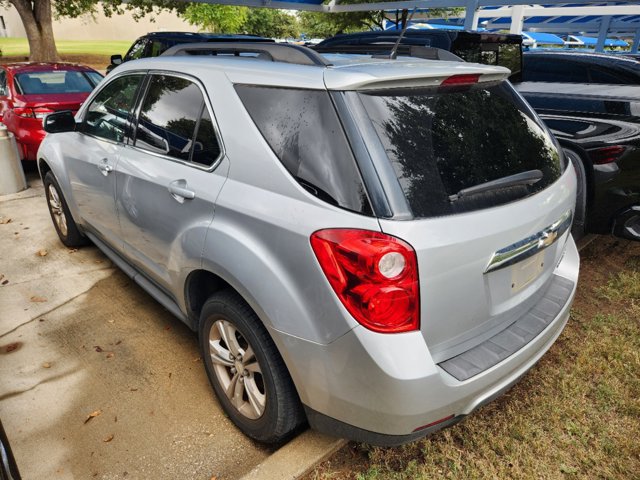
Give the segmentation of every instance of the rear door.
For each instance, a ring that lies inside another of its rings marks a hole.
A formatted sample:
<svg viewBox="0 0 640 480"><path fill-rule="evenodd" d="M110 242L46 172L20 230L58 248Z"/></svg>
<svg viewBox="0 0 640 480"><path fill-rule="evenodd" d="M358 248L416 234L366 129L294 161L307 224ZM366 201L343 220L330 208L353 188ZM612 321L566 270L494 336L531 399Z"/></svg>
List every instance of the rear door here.
<svg viewBox="0 0 640 480"><path fill-rule="evenodd" d="M465 352L496 334L533 309L539 309L542 317L565 305L556 294L556 289L567 295L571 292L555 273L568 240L575 195L575 175L565 168L564 161L555 143L538 118L506 82L493 83L421 89L390 90L358 94L392 166L413 218L409 220L380 219L382 230L405 240L416 250L419 270L422 333L434 359L440 362ZM529 179L521 182L515 180L519 174Z"/></svg>
<svg viewBox="0 0 640 480"><path fill-rule="evenodd" d="M156 283L167 290L182 272L199 266L207 228L213 219L215 201L227 175L228 163L224 156L214 117L205 91L200 82L191 77L170 73L157 73L150 75L137 120L137 128L131 145L124 148L117 166L117 205L127 257Z"/></svg>
<svg viewBox="0 0 640 480"><path fill-rule="evenodd" d="M78 131L69 136L72 140L64 145L64 155L75 201L79 208L84 222L96 234L108 242L113 247L121 251L120 227L116 213L114 197L116 181L114 171L125 140L129 117L134 105L144 74L136 73L117 77L103 87L93 99L84 112L82 124Z"/></svg>

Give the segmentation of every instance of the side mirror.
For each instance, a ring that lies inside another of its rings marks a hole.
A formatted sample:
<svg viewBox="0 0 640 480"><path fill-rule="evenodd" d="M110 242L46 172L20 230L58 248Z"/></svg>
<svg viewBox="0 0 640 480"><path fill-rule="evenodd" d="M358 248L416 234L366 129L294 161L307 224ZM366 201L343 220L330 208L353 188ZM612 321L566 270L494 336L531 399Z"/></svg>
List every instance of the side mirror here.
<svg viewBox="0 0 640 480"><path fill-rule="evenodd" d="M119 65L123 63L123 59L122 55L118 54L110 56L110 60L112 65Z"/></svg>
<svg viewBox="0 0 640 480"><path fill-rule="evenodd" d="M76 122L73 114L70 110L66 110L49 114L44 118L43 125L44 130L48 133L58 133L76 131Z"/></svg>

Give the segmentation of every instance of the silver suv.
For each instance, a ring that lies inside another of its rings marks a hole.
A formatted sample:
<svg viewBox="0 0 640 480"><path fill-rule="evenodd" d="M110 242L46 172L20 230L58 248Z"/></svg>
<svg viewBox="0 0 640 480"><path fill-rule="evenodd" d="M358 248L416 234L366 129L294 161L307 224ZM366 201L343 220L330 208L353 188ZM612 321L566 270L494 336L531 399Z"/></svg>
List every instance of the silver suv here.
<svg viewBox="0 0 640 480"><path fill-rule="evenodd" d="M189 55L189 46L175 47L162 57L127 62L99 85L74 118L67 112L52 113L44 121L48 134L39 151L38 162L55 228L65 246L75 246L90 240L171 312L198 333L208 376L224 411L247 435L264 442L280 442L306 423L321 431L379 445L401 444L452 424L512 386L549 348L565 326L576 287L579 259L570 231L577 179L547 129L506 80L507 69L449 61L323 56L301 46L228 44L206 47L215 55Z"/></svg>

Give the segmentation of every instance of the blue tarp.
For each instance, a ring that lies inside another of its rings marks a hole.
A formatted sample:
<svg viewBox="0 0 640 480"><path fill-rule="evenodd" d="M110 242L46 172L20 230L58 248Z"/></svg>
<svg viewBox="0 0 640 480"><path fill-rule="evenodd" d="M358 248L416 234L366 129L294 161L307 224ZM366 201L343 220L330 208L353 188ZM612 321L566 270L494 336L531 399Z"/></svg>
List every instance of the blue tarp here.
<svg viewBox="0 0 640 480"><path fill-rule="evenodd" d="M556 35L548 33L532 32L523 32L523 36L525 40L528 38L539 45L564 45L564 40Z"/></svg>
<svg viewBox="0 0 640 480"><path fill-rule="evenodd" d="M581 42L586 46L596 46L597 42L597 38L585 36L573 36L571 37ZM627 47L630 45L626 42L618 39L605 39L605 46L612 47Z"/></svg>

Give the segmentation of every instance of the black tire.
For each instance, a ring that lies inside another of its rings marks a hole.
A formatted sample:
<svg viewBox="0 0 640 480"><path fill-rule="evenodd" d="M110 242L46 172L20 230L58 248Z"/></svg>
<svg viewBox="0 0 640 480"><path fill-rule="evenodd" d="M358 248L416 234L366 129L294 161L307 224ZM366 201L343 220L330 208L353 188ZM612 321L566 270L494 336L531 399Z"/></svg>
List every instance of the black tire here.
<svg viewBox="0 0 640 480"><path fill-rule="evenodd" d="M209 380L224 410L234 423L248 436L263 443L272 444L286 440L306 419L298 396L285 364L264 326L250 307L238 294L231 290L223 290L211 296L204 305L201 313L199 329L200 346ZM234 350L238 350L235 360L229 360ZM230 338L231 346L227 344L226 338ZM250 354L252 348L254 355Z"/></svg>
<svg viewBox="0 0 640 480"><path fill-rule="evenodd" d="M70 213L68 206L57 181L51 171L45 174L44 181L45 193L48 207L55 229L62 243L68 247L78 247L88 243L88 239L82 234Z"/></svg>
<svg viewBox="0 0 640 480"><path fill-rule="evenodd" d="M575 170L577 178L577 192L572 229L572 234L575 241L579 240L585 235L586 231L587 199L587 183L588 181L585 167L580 155L576 151L566 148L564 150L565 156L569 159Z"/></svg>

